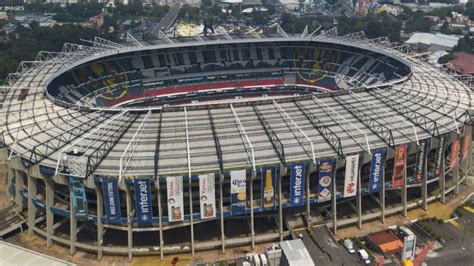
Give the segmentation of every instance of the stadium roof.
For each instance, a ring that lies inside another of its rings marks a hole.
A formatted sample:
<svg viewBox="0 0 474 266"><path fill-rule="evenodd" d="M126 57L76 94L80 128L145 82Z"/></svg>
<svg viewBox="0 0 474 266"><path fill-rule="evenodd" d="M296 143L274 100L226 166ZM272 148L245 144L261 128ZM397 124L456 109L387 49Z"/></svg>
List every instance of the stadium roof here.
<svg viewBox="0 0 474 266"><path fill-rule="evenodd" d="M451 48L458 44L458 40L461 38L457 36L447 35L439 33L435 34L418 32L419 33L414 33L406 42L406 43L411 44L419 44L419 43L427 45L436 45L440 46L449 47Z"/></svg>

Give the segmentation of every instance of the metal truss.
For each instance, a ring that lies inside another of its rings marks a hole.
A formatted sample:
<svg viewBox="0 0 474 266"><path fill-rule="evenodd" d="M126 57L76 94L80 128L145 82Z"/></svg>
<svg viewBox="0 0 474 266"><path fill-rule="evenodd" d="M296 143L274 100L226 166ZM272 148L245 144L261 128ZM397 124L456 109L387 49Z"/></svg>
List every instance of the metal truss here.
<svg viewBox="0 0 474 266"><path fill-rule="evenodd" d="M158 176L158 170L159 158L161 141L162 123L162 119L164 110L162 108L160 111L158 128L156 140L155 144L154 161L154 176L157 180Z"/></svg>
<svg viewBox="0 0 474 266"><path fill-rule="evenodd" d="M210 107L208 106L207 108L208 112L209 120L213 136L216 152L217 157L219 166L221 173L225 172L224 171L223 161L222 150L218 136L216 130L213 118Z"/></svg>
<svg viewBox="0 0 474 266"><path fill-rule="evenodd" d="M402 104L390 98L382 97L377 97L377 95L383 96L377 92L373 91L368 91L368 93L382 102L397 113L407 118L411 122L416 124L426 132L435 138L438 138L439 132L437 122L413 109Z"/></svg>
<svg viewBox="0 0 474 266"><path fill-rule="evenodd" d="M247 155L252 167L253 171L256 172L255 154L254 151L253 147L243 126L232 104L230 104L230 108L234 117L235 122L238 128L240 136L244 145Z"/></svg>
<svg viewBox="0 0 474 266"><path fill-rule="evenodd" d="M336 96L332 98L337 102L347 111L368 128L372 133L378 137L388 146L394 148L395 144L393 135L392 130L381 123L377 119L373 119L358 108L354 106L350 103L337 98Z"/></svg>
<svg viewBox="0 0 474 266"><path fill-rule="evenodd" d="M222 37L227 40L231 40L233 39L225 29L224 27L222 30L222 31L219 32Z"/></svg>
<svg viewBox="0 0 474 266"><path fill-rule="evenodd" d="M260 39L261 38L258 33L256 33L257 28L254 28L250 26L249 29L250 27L250 31L249 31L245 34L248 34L254 38L256 39Z"/></svg>
<svg viewBox="0 0 474 266"><path fill-rule="evenodd" d="M315 36L318 31L323 27L321 26L320 26L315 30L309 35L308 34L308 38L310 38L310 39L314 36Z"/></svg>
<svg viewBox="0 0 474 266"><path fill-rule="evenodd" d="M276 25L277 31L278 34L285 38L286 38L290 37L288 35L281 26L277 23Z"/></svg>
<svg viewBox="0 0 474 266"><path fill-rule="evenodd" d="M308 34L308 25L306 25L301 35L299 36L303 38Z"/></svg>
<svg viewBox="0 0 474 266"><path fill-rule="evenodd" d="M360 32L351 33L343 36L337 37L338 39L354 41L354 42L358 42L363 40L365 39L365 35L364 31L358 31Z"/></svg>
<svg viewBox="0 0 474 266"><path fill-rule="evenodd" d="M332 108L325 103L320 99L313 95L312 99L317 105L324 107L322 108L321 108L324 112L330 116L335 123L340 124L338 121L342 120L346 123L356 131L360 133L362 136L361 138L356 140L354 134L349 133L342 125L341 127L344 131L360 148L364 150L369 154L371 154L370 144L369 143L367 134L363 132L360 128L356 126Z"/></svg>
<svg viewBox="0 0 474 266"><path fill-rule="evenodd" d="M144 45L137 40L130 32L127 32L127 39L126 39L128 43L135 43L135 45L133 46L139 47L143 47Z"/></svg>
<svg viewBox="0 0 474 266"><path fill-rule="evenodd" d="M174 44L174 43L163 31L159 30L158 35L158 36L160 40L164 40L165 42L170 44Z"/></svg>
<svg viewBox="0 0 474 266"><path fill-rule="evenodd" d="M151 114L151 108L147 113L137 129L126 147L124 151L120 157L119 172L119 183L126 172L132 157L135 152L136 148L140 142L141 138L146 127L146 123Z"/></svg>
<svg viewBox="0 0 474 266"><path fill-rule="evenodd" d="M314 148L314 144L313 142L308 136L294 121L284 110L275 100L273 100L273 104L275 108L283 119L294 135L298 140L303 148L315 165L316 165L316 157ZM310 151L307 151L307 150L303 144L305 142L309 143L310 147Z"/></svg>
<svg viewBox="0 0 474 266"><path fill-rule="evenodd" d="M253 109L257 115L257 117L265 131L268 137L282 164L286 166L286 161L285 157L284 146L278 136L274 131L271 126L258 109L256 105L252 105Z"/></svg>
<svg viewBox="0 0 474 266"><path fill-rule="evenodd" d="M337 27L335 27L329 30L325 31L324 30L321 34L321 36L323 36L331 38L336 38L338 36Z"/></svg>
<svg viewBox="0 0 474 266"><path fill-rule="evenodd" d="M344 154L341 142L339 136L335 133L314 115L303 105L298 101L293 101L298 108L304 115L312 124L322 137L325 139L326 143L330 145L340 158L344 158Z"/></svg>

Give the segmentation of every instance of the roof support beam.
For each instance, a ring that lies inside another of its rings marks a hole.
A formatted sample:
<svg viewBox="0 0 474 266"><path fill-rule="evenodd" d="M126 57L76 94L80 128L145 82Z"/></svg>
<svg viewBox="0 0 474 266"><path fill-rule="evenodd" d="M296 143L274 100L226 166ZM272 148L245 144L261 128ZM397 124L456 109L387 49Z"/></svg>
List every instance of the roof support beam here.
<svg viewBox="0 0 474 266"><path fill-rule="evenodd" d="M256 172L255 155L253 147L243 126L232 104L230 104L230 108L234 117L235 122L237 125L239 132L240 136L242 139L247 155L248 158L254 172Z"/></svg>
<svg viewBox="0 0 474 266"><path fill-rule="evenodd" d="M222 155L222 151L220 143L216 130L211 110L208 105L208 114L211 128L213 135L214 142L216 150L216 153L220 170L222 174L224 172L223 159Z"/></svg>
<svg viewBox="0 0 474 266"><path fill-rule="evenodd" d="M155 144L154 161L154 175L157 182L159 181L158 178L158 169L159 157L161 140L162 118L164 110L162 109L161 109L159 117L159 121L157 135Z"/></svg>

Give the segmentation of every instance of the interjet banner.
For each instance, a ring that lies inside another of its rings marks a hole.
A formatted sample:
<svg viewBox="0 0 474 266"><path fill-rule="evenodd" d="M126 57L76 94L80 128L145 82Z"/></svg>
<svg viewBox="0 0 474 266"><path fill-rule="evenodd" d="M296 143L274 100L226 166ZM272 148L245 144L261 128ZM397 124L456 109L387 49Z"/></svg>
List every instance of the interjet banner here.
<svg viewBox="0 0 474 266"><path fill-rule="evenodd" d="M87 202L84 185L83 184L79 178L73 176L69 176L69 181L71 186L72 192L72 203L76 218L77 217L86 217L87 215Z"/></svg>
<svg viewBox="0 0 474 266"><path fill-rule="evenodd" d="M305 165L303 164L292 164L291 166L290 185L290 206L303 206L304 204L304 197Z"/></svg>
<svg viewBox="0 0 474 266"><path fill-rule="evenodd" d="M420 145L419 150L417 156L415 168L415 178L418 183L422 182L423 175L425 174L425 167L427 160L429 147L431 142L430 143L430 139L426 139L426 140L420 142Z"/></svg>
<svg viewBox="0 0 474 266"><path fill-rule="evenodd" d="M184 208L183 199L184 195L183 190L183 176L170 176L166 177L167 187L167 196L168 216L169 222L182 221L184 220Z"/></svg>
<svg viewBox="0 0 474 266"><path fill-rule="evenodd" d="M114 179L104 178L102 181L102 185L104 200L104 205L107 217L113 220L118 220L121 218L120 207L120 202L118 184L118 180Z"/></svg>
<svg viewBox="0 0 474 266"><path fill-rule="evenodd" d="M358 171L359 165L359 154L354 154L356 155L350 155L346 156L346 168L345 173L344 192L343 196L346 197L352 197L356 195L357 193L358 174L359 170Z"/></svg>
<svg viewBox="0 0 474 266"><path fill-rule="evenodd" d="M442 159L444 156L446 140L446 135L442 135L440 138L439 148L438 149L436 155L435 168L434 173L435 171L435 176L439 176L441 172L441 167L443 167L442 163Z"/></svg>
<svg viewBox="0 0 474 266"><path fill-rule="evenodd" d="M385 158L385 149L378 149L374 151L373 150L371 157L370 175L369 178L369 192L377 192L381 190L381 186L382 182L381 182L383 171L384 162Z"/></svg>
<svg viewBox="0 0 474 266"><path fill-rule="evenodd" d="M261 182L262 188L261 187L262 194L262 206L265 208L273 208L275 205L275 179L276 173L275 168L265 168L261 170L261 178L262 184Z"/></svg>
<svg viewBox="0 0 474 266"><path fill-rule="evenodd" d="M331 190L332 181L333 175L333 169L334 159L325 159L319 161L319 171L318 194L318 202L322 202L330 200L332 195Z"/></svg>
<svg viewBox="0 0 474 266"><path fill-rule="evenodd" d="M199 175L199 187L200 203L201 219L213 218L216 217L216 213L215 188L215 174L209 174Z"/></svg>
<svg viewBox="0 0 474 266"><path fill-rule="evenodd" d="M406 174L407 149L407 145L401 145L396 147L395 151L394 164L394 168L392 178L392 186L393 188L402 186L405 182Z"/></svg>
<svg viewBox="0 0 474 266"><path fill-rule="evenodd" d="M139 223L152 223L152 215L151 192L151 185L150 179L134 179L135 197L135 203L136 215Z"/></svg>
<svg viewBox="0 0 474 266"><path fill-rule="evenodd" d="M469 145L472 141L472 134L471 129L469 126L467 129L466 127L465 134L463 140L463 146L462 157L462 161L465 162L467 158L469 150Z"/></svg>
<svg viewBox="0 0 474 266"><path fill-rule="evenodd" d="M452 169L456 167L457 166L458 156L460 145L460 141L458 140L456 140L452 142L451 146L450 163L450 169Z"/></svg>
<svg viewBox="0 0 474 266"><path fill-rule="evenodd" d="M231 178L231 198L232 214L241 214L245 212L246 204L246 170L239 170L230 172Z"/></svg>

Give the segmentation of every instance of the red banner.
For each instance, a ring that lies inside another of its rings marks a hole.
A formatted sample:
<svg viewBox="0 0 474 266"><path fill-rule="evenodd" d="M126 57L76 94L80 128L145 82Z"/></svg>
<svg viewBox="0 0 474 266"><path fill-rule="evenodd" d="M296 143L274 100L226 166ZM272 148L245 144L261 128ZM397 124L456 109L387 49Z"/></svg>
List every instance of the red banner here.
<svg viewBox="0 0 474 266"><path fill-rule="evenodd" d="M399 187L403 185L404 185L406 176L406 165L407 145L401 145L396 147L395 152L394 163L394 167L392 179L392 187Z"/></svg>
<svg viewBox="0 0 474 266"><path fill-rule="evenodd" d="M469 145L472 141L472 134L469 130L465 136L464 135L463 144L463 148L462 161L465 162L467 158L469 149Z"/></svg>
<svg viewBox="0 0 474 266"><path fill-rule="evenodd" d="M456 167L457 166L458 156L460 145L460 141L458 140L456 140L452 142L451 146L450 163L450 169L452 169Z"/></svg>

